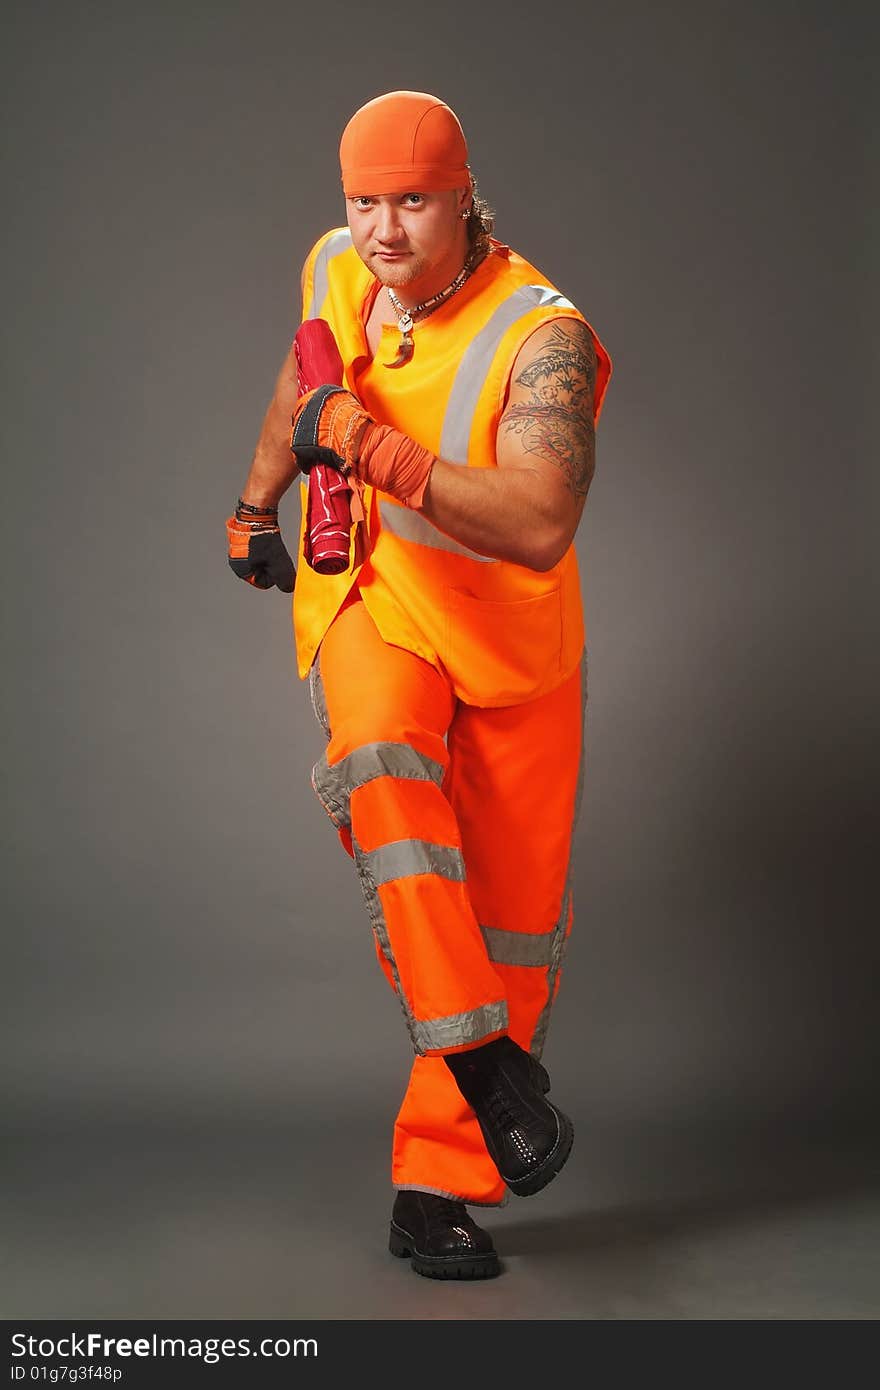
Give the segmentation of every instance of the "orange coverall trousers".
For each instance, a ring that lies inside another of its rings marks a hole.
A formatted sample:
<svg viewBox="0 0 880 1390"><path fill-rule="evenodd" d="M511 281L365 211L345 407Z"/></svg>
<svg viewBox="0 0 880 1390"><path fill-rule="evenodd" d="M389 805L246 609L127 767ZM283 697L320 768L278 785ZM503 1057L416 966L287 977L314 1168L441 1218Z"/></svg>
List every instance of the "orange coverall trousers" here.
<svg viewBox="0 0 880 1390"><path fill-rule="evenodd" d="M401 1001L416 1055L394 1130L391 1179L396 1188L418 1188L484 1206L505 1202L507 1189L486 1149L477 1121L443 1060L443 1054L475 1046L507 1031L518 1044L540 1057L572 922L571 845L581 799L587 658L559 688L529 703L498 708L477 707L458 701L448 678L423 658L383 640L355 587L323 638L309 679L313 706L329 742L311 777L316 792L356 865L373 928L379 962Z"/></svg>

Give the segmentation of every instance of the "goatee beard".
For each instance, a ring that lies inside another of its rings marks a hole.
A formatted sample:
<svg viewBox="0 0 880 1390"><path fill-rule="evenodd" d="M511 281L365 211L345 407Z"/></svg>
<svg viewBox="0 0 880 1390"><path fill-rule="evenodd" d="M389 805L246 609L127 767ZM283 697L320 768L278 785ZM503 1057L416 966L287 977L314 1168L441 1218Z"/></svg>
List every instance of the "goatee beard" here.
<svg viewBox="0 0 880 1390"><path fill-rule="evenodd" d="M387 286L393 289L403 288L419 278L425 268L420 262L411 260L399 265L387 264L376 258L371 268L375 276L383 286Z"/></svg>

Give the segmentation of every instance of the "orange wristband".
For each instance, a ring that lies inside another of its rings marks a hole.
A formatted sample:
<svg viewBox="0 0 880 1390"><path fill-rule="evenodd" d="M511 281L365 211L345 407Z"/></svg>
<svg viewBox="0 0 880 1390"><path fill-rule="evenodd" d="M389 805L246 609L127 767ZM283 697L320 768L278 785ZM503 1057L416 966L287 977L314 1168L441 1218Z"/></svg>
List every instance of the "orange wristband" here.
<svg viewBox="0 0 880 1390"><path fill-rule="evenodd" d="M365 482L395 497L411 509L421 507L431 470L436 459L434 454L400 431L386 425L372 425L364 432L355 468L357 475Z"/></svg>

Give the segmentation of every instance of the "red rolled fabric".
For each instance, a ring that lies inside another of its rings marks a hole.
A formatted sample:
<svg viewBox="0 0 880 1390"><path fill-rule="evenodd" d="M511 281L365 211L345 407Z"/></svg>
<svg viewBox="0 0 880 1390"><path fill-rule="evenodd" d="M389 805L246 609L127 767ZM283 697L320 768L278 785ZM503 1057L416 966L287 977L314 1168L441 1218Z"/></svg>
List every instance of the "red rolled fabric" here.
<svg viewBox="0 0 880 1390"><path fill-rule="evenodd" d="M337 574L349 568L350 532L353 516L351 484L334 468L317 463L310 471L308 482L308 505L304 538L304 558L317 573ZM297 367L297 383L300 396L323 384L343 385L343 364L333 333L326 321L318 318L305 321L295 335L294 344ZM359 520L362 515L358 500L354 512Z"/></svg>

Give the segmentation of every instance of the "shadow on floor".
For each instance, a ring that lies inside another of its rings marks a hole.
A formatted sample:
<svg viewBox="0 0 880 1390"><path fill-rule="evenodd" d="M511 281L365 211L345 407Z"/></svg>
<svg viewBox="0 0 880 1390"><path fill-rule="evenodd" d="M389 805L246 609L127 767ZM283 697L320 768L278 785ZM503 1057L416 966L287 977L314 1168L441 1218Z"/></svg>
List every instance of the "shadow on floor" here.
<svg viewBox="0 0 880 1390"><path fill-rule="evenodd" d="M844 1155L795 1154L789 1158L786 1170L769 1172L752 1163L718 1181L718 1171L690 1173L687 1179L698 1191L657 1192L656 1196L625 1201L598 1209L520 1217L521 1206L499 1223L508 1256L577 1253L614 1247L617 1251L692 1236L707 1236L724 1228L803 1214L810 1209L880 1196L880 1163L875 1155Z"/></svg>

